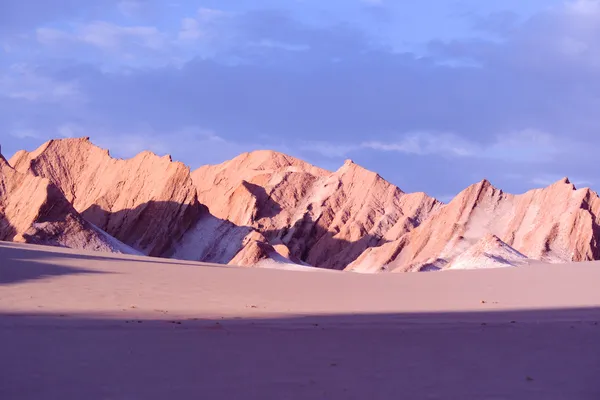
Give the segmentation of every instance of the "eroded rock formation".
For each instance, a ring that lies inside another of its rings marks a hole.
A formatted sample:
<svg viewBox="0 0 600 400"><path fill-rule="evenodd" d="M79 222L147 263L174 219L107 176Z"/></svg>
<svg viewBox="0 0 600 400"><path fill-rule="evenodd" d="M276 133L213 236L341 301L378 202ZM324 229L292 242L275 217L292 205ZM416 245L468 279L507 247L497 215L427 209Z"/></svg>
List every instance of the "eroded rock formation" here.
<svg viewBox="0 0 600 400"><path fill-rule="evenodd" d="M320 169L295 158L271 151L260 151L245 154L219 165L202 167L191 174L198 189L199 200L217 217L228 220L239 226L255 227L270 243L287 245L292 257L314 266L336 269L342 269L368 248L390 240L396 239L417 226L442 204L423 193L406 194L376 174L361 167L349 160L337 171L333 173Z"/></svg>
<svg viewBox="0 0 600 400"><path fill-rule="evenodd" d="M106 234L82 218L65 198L59 189L46 179L27 174L20 173L13 169L0 154L0 240L67 247L78 249L136 254L134 250Z"/></svg>
<svg viewBox="0 0 600 400"><path fill-rule="evenodd" d="M407 194L378 175L348 160L336 172L329 172L287 155L271 151L245 153L225 163L202 167L192 172L182 164L146 151L128 160L115 159L85 138L50 141L33 152L19 152L9 161L13 168L3 159L3 206L2 234L4 238L21 240L16 232L26 232L33 224L49 218L29 214L29 210L45 210L42 204L54 204L45 215L59 209L83 223L81 215L106 242L113 237L148 255L242 265L253 265L265 261L364 272L394 271L398 272L469 268L478 263L482 265L519 264L522 257L553 262L600 259L599 236L600 197L589 189L577 190L566 178L546 188L519 195L506 194L485 180L468 187L446 206L423 193ZM46 228L44 235L51 231L66 245L70 227L61 225L62 231ZM21 205L37 202L30 207Z"/></svg>
<svg viewBox="0 0 600 400"><path fill-rule="evenodd" d="M420 226L399 239L366 251L347 268L353 270L370 270L375 265L386 265L387 269L400 272L419 270L423 268L442 268L486 234L492 234L528 258L552 262L579 261L600 259L598 219L600 210L600 199L596 193L587 188L578 190L565 178L546 188L533 190L521 195L506 194L485 180L469 187Z"/></svg>
<svg viewBox="0 0 600 400"><path fill-rule="evenodd" d="M159 157L149 152L143 152L128 160L113 159L107 151L92 144L88 138L51 140L33 152L17 152L9 162L18 171L49 179L62 191L67 199L84 218L109 234L147 255L160 256L169 256L173 246L196 221L200 216L202 210L197 200L195 188L191 180L188 167L178 162L172 162L169 156Z"/></svg>

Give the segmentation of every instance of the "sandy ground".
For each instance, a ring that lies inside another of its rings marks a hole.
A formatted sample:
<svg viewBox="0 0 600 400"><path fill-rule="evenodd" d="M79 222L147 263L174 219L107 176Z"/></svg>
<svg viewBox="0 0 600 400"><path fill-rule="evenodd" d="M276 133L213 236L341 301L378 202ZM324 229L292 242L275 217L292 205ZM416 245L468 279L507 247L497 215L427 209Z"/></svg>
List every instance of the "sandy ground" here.
<svg viewBox="0 0 600 400"><path fill-rule="evenodd" d="M600 264L545 265L493 270L371 275L325 272L304 272L240 268L130 256L80 252L0 242L0 399L162 399L166 398L257 399L600 399Z"/></svg>

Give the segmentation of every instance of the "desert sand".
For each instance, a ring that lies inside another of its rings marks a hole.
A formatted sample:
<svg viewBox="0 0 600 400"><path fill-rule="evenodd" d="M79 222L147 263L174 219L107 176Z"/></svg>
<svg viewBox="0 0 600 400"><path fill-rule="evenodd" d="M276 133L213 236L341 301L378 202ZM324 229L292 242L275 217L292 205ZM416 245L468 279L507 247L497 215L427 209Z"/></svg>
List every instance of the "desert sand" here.
<svg viewBox="0 0 600 400"><path fill-rule="evenodd" d="M535 265L515 268L411 274L362 274L314 270L298 271L236 267L117 254L91 252L0 242L0 342L2 346L0 390L1 399L156 399L173 398L252 399L600 399L600 290L600 264L595 262L566 265Z"/></svg>

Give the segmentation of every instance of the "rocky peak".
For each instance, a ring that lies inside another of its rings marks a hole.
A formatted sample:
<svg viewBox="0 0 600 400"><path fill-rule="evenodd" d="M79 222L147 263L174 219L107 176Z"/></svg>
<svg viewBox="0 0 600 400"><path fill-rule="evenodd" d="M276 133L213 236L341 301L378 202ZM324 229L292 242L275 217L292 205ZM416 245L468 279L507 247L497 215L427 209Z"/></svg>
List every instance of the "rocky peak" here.
<svg viewBox="0 0 600 400"><path fill-rule="evenodd" d="M207 166L199 168L214 167L221 167L218 169L223 169L238 170L242 169L251 170L259 170L269 171L285 169L287 167L296 167L305 170L326 172L299 159L283 153L270 150L257 150L250 152L244 153L231 160L215 166Z"/></svg>
<svg viewBox="0 0 600 400"><path fill-rule="evenodd" d="M571 183L568 177L565 177L561 179L556 183L570 184L571 184Z"/></svg>
<svg viewBox="0 0 600 400"><path fill-rule="evenodd" d="M11 161L17 170L49 179L87 220L122 241L147 254L162 255L195 221L201 211L188 167L181 163L171 161L170 156L160 157L150 152L143 152L130 159L124 160L112 158L107 151L92 144L87 138L51 140L32 152L19 152Z"/></svg>
<svg viewBox="0 0 600 400"><path fill-rule="evenodd" d="M576 190L575 185L571 183L571 182L568 177L564 177L550 185L546 189L550 190L554 189L559 190L565 189L565 188L569 190Z"/></svg>
<svg viewBox="0 0 600 400"><path fill-rule="evenodd" d="M0 240L10 240L20 242L67 247L81 249L125 253L135 253L134 250L103 232L83 219L63 196L61 191L46 179L29 174L20 173L12 168L0 154Z"/></svg>

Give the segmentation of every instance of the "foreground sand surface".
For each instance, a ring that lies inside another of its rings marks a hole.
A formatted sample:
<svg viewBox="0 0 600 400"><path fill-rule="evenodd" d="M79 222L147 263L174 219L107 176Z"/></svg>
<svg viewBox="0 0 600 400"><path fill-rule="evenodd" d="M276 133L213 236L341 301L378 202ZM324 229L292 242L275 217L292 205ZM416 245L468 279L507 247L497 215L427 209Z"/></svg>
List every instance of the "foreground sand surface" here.
<svg viewBox="0 0 600 400"><path fill-rule="evenodd" d="M490 270L368 275L325 271L289 271L243 268L131 256L76 251L0 242L0 399L161 399L168 398L255 399L600 399L600 263L545 265Z"/></svg>

